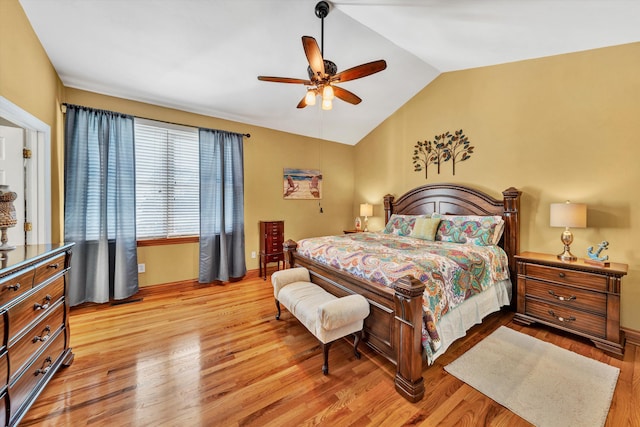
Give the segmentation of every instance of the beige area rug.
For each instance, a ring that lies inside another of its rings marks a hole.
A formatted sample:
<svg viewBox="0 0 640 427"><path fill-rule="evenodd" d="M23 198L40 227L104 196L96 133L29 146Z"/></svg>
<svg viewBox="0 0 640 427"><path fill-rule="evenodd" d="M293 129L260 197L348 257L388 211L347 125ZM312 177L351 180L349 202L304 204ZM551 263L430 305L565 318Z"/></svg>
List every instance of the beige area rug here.
<svg viewBox="0 0 640 427"><path fill-rule="evenodd" d="M518 332L502 326L445 368L448 372L531 423L539 427L558 426L598 427L605 424L619 373L619 369Z"/></svg>

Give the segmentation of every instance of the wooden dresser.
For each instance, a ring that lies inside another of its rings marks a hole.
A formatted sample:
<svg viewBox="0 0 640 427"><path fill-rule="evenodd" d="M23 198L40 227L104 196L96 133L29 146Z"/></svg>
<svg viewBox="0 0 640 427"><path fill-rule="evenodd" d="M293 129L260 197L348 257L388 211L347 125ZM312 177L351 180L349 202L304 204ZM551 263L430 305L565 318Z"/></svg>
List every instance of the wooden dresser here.
<svg viewBox="0 0 640 427"><path fill-rule="evenodd" d="M517 312L513 319L526 325L538 322L583 336L589 339L599 348L619 356L623 354L625 341L623 332L620 328L620 294L622 277L627 274L628 265L611 262L609 267L601 267L588 264L581 260L573 262L562 262L554 255L526 252L515 257L517 261Z"/></svg>
<svg viewBox="0 0 640 427"><path fill-rule="evenodd" d="M66 298L67 274L69 270L72 244L60 245L39 245L19 246L13 251L1 253L0 288L0 333L2 337L0 355L0 425L17 425L56 371L62 366L68 366L74 360L69 344L68 304Z"/></svg>
<svg viewBox="0 0 640 427"><path fill-rule="evenodd" d="M272 262L278 262L278 271L280 268L280 262L282 262L284 268L284 251L283 247L284 239L284 221L278 220L280 221L259 221L260 231L260 260L259 273L266 281L267 271L267 263Z"/></svg>

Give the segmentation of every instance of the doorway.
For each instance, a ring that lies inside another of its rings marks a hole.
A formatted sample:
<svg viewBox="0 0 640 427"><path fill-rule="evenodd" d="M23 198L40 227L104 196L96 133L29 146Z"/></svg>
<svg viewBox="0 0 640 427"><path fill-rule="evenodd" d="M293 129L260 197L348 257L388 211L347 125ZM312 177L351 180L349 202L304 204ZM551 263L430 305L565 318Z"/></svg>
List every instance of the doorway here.
<svg viewBox="0 0 640 427"><path fill-rule="evenodd" d="M9 101L5 98L0 96L0 157L2 157L2 147L4 143L4 163L0 159L0 185L4 174L5 183L10 186L10 191L16 192L18 197L14 204L18 221L16 226L7 230L9 245L42 244L51 242L50 155L50 126L35 117ZM28 151L23 156L23 149Z"/></svg>

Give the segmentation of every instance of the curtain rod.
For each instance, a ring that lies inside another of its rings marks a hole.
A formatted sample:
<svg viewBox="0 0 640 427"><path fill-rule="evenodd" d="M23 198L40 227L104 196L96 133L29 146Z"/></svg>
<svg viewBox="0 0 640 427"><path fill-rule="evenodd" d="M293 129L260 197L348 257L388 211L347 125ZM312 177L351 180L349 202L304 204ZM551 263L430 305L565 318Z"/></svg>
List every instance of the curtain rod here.
<svg viewBox="0 0 640 427"><path fill-rule="evenodd" d="M194 127L198 127L197 126L187 125L182 123L178 123L169 121L156 119L152 118L143 117L134 115L135 119L136 118L147 120L155 121L168 124L180 126ZM67 105L71 105L67 103L62 103L61 106L61 111L66 114L66 109ZM252 136L248 133L241 133L244 137L249 138Z"/></svg>

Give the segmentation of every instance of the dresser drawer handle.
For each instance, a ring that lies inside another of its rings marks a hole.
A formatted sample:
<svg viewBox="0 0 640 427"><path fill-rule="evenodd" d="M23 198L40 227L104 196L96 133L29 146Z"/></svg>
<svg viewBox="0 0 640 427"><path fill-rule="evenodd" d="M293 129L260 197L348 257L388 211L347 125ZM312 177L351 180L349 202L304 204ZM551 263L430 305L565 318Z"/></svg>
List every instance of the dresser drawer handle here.
<svg viewBox="0 0 640 427"><path fill-rule="evenodd" d="M41 310L46 310L49 306L52 298L50 295L46 295L43 301L44 302L43 304L35 303L34 306L34 311Z"/></svg>
<svg viewBox="0 0 640 427"><path fill-rule="evenodd" d="M47 267L47 268L52 269L57 269L59 267L59 263L55 263L53 264L49 264Z"/></svg>
<svg viewBox="0 0 640 427"><path fill-rule="evenodd" d="M571 301L576 300L576 296L572 295L567 297L558 295L552 290L549 290L548 293L555 298L560 301Z"/></svg>
<svg viewBox="0 0 640 427"><path fill-rule="evenodd" d="M35 336L33 339L33 343L37 343L38 341L45 342L49 339L50 335L51 329L49 325L47 325L43 330L41 336Z"/></svg>
<svg viewBox="0 0 640 427"><path fill-rule="evenodd" d="M566 276L567 275L563 272L560 272L559 275L560 278L565 278Z"/></svg>
<svg viewBox="0 0 640 427"><path fill-rule="evenodd" d="M10 285L6 287L6 289L14 291L16 291L20 289L21 285L20 283L16 283L15 285Z"/></svg>
<svg viewBox="0 0 640 427"><path fill-rule="evenodd" d="M41 374L46 374L50 369L52 365L52 359L49 355L45 360L42 366L42 368L37 369L35 372L35 376L37 376Z"/></svg>
<svg viewBox="0 0 640 427"><path fill-rule="evenodd" d="M565 318L561 316L556 316L555 312L552 310L548 310L548 313L557 320L564 323L575 321L576 319L575 317L571 316L569 318Z"/></svg>

